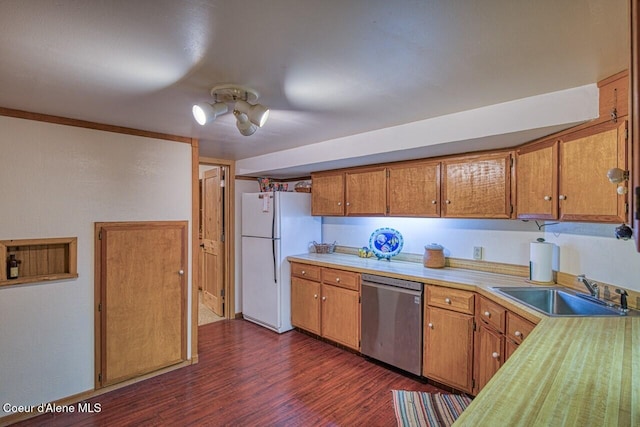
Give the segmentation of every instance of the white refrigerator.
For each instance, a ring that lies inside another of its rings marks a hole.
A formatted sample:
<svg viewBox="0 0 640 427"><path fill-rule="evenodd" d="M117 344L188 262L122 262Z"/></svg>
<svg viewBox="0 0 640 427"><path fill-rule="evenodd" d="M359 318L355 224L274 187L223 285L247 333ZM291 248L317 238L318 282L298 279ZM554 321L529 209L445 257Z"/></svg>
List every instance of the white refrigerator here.
<svg viewBox="0 0 640 427"><path fill-rule="evenodd" d="M243 193L242 201L242 312L245 319L280 333L291 330L291 300L290 265L286 258L290 255L308 253L314 241L321 242L321 218L311 216L311 197L310 193L286 192L266 192L264 193Z"/></svg>

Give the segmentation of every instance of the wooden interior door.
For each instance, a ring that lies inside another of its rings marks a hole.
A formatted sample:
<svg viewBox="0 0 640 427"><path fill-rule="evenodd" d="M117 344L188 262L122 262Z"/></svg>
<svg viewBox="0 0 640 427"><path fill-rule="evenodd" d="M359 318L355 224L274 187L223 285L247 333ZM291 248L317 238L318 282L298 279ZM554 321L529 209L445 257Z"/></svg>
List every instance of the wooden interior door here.
<svg viewBox="0 0 640 427"><path fill-rule="evenodd" d="M118 383L186 360L187 308L187 267L188 223L184 221L170 222L106 223L96 223L96 296L97 300L96 325L96 388Z"/></svg>
<svg viewBox="0 0 640 427"><path fill-rule="evenodd" d="M201 282L204 302L217 316L224 316L224 186L223 167L217 166L204 172L202 189L203 217L201 246L202 250L203 276Z"/></svg>

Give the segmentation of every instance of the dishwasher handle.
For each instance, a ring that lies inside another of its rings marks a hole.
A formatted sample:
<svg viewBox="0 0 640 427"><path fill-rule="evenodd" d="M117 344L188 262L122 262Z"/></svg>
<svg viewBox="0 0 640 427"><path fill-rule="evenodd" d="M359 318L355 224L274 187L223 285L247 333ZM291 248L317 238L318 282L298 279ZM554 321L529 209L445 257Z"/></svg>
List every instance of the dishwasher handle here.
<svg viewBox="0 0 640 427"><path fill-rule="evenodd" d="M369 282L362 282L362 287L370 287L374 288L387 290L395 292L407 294L415 296L422 296L422 290L418 290L408 289L400 287Z"/></svg>

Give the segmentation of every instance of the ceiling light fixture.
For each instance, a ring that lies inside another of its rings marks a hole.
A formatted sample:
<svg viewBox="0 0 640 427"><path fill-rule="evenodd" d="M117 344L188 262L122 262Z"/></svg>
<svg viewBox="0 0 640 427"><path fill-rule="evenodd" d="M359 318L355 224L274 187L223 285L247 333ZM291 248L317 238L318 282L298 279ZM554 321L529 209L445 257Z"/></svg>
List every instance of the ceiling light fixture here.
<svg viewBox="0 0 640 427"><path fill-rule="evenodd" d="M229 109L226 103L234 103L233 112L236 118L236 125L241 134L245 136L253 135L258 127L262 127L267 120L269 115L269 109L262 105L255 103L259 96L255 90L242 86L228 84L216 86L210 90L215 102L212 104L204 102L194 105L192 111L194 118L200 125L204 125L215 120L217 116L226 113Z"/></svg>
<svg viewBox="0 0 640 427"><path fill-rule="evenodd" d="M203 102L193 106L192 111L194 117L197 123L201 125L204 125L211 122L215 120L217 116L225 113L228 111L228 107L225 103L217 102L213 104Z"/></svg>
<svg viewBox="0 0 640 427"><path fill-rule="evenodd" d="M233 113L236 117L236 125L240 133L244 136L249 136L253 134L257 130L257 126L251 122L247 115L238 111L234 109Z"/></svg>

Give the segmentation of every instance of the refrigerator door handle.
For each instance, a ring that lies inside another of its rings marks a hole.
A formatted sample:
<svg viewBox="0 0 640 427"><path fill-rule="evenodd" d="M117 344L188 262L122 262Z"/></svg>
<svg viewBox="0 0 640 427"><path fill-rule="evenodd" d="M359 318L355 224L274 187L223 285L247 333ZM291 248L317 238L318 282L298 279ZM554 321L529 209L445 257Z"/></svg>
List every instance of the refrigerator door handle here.
<svg viewBox="0 0 640 427"><path fill-rule="evenodd" d="M275 242L275 239L271 239L272 245L273 267L274 266L273 270L274 274L274 283L278 284L277 283L277 279L276 264Z"/></svg>
<svg viewBox="0 0 640 427"><path fill-rule="evenodd" d="M272 218L271 240L272 242L272 251L273 263L274 269L273 267L274 275L274 283L278 284L277 283L276 263L275 242L275 225L276 217L275 206L274 206Z"/></svg>

